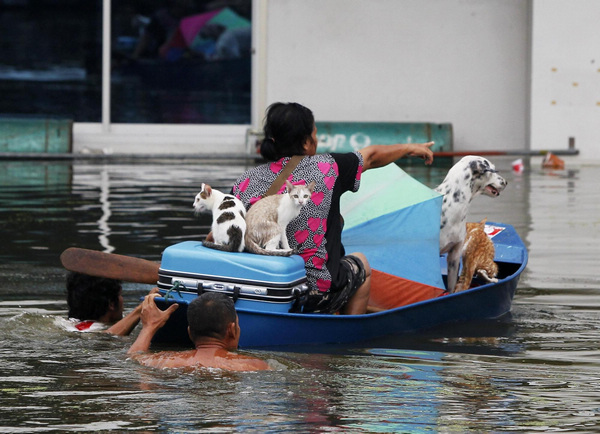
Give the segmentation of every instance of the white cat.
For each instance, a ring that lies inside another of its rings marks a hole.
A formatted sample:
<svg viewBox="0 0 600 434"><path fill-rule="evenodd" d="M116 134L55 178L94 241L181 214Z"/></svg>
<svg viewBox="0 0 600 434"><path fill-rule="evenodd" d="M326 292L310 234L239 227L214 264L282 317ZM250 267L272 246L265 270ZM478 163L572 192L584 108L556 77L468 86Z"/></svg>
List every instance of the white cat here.
<svg viewBox="0 0 600 434"><path fill-rule="evenodd" d="M294 253L290 248L286 234L286 229L289 222L299 215L301 209L310 199L315 186L314 181L307 185L294 185L286 180L287 193L268 196L259 200L249 210L246 216L247 229L245 239L246 247L250 252L265 255L288 256Z"/></svg>
<svg viewBox="0 0 600 434"><path fill-rule="evenodd" d="M212 211L213 219L211 231L214 242L204 240L203 245L208 247L231 252L241 252L245 249L246 213L244 205L239 199L233 196L211 188L210 185L203 183L200 193L197 194L193 205L196 213L200 213L208 210Z"/></svg>

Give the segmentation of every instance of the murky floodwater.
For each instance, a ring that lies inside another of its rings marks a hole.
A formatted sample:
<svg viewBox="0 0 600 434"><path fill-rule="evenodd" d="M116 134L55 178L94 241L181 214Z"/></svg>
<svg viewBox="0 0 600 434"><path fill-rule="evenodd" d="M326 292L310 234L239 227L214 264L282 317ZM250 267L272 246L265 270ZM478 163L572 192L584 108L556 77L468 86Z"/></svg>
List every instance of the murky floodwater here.
<svg viewBox="0 0 600 434"><path fill-rule="evenodd" d="M498 432L599 431L600 425L600 279L597 267L600 250L597 183L600 167L571 167L567 156L567 171L542 171L536 158L521 176L511 172L508 158L492 158L510 184L498 199L479 197L473 204L470 220L485 218L514 225L529 248L530 262L520 281L510 318L442 328L423 335L376 342L368 348L318 347L300 351L249 351L272 362L278 369L271 372L236 374L217 372L182 373L144 368L126 359L126 350L133 339L64 332L56 324L57 318L65 317L64 270L60 267L59 254L72 245L159 260L163 247L182 240L198 238L208 231L209 220L194 217L191 203L202 181L223 189L246 167L243 163L207 164L198 161L126 163L82 161L0 161L0 224L4 247L0 252L0 432L96 431L259 432L299 431L378 432ZM446 170L414 166L407 170L427 185L434 186L442 180ZM129 310L149 287L126 283L125 294Z"/></svg>

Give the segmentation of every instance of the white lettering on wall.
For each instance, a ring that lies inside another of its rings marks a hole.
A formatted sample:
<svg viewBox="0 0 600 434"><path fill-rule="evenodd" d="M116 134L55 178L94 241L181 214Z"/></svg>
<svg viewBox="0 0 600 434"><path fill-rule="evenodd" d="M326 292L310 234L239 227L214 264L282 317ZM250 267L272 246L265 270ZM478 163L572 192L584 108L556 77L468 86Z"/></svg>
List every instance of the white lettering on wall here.
<svg viewBox="0 0 600 434"><path fill-rule="evenodd" d="M318 147L326 152L336 152L343 151L358 150L370 145L371 143L371 139L369 135L359 132L353 134L348 138L346 134L319 134L318 137L319 142Z"/></svg>

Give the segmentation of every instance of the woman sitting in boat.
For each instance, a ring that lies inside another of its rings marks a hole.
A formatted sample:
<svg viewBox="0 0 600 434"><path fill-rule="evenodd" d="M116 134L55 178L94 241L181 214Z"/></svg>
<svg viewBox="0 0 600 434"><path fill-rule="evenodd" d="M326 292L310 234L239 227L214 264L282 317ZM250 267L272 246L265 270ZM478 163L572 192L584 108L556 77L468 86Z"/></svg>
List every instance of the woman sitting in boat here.
<svg viewBox="0 0 600 434"><path fill-rule="evenodd" d="M347 191L358 192L362 171L384 166L406 156L423 158L426 164L432 164L433 154L430 148L433 142L414 144L372 145L351 153L316 154L318 140L314 117L311 110L297 103L274 103L267 110L264 126L264 138L260 150L262 157L271 162L248 170L235 182L232 193L242 200L247 208L262 197L290 161L292 156L303 156L288 178L293 183L316 183L310 202L302 208L300 215L289 224L287 230L289 245L304 258L309 288L309 293L303 309L304 313L327 313L362 314L366 312L370 291L370 266L364 254L357 252L346 255L341 240L343 222L340 212L340 196Z"/></svg>

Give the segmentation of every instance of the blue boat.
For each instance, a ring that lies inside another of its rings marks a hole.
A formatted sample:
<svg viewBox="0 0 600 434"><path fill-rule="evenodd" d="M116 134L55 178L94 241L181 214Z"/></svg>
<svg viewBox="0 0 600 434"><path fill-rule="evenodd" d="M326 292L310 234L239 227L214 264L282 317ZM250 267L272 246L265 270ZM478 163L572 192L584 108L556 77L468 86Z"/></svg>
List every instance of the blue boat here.
<svg viewBox="0 0 600 434"><path fill-rule="evenodd" d="M372 290L372 299L380 311L361 315L330 315L294 313L277 311L267 305L263 309L255 306L237 307L241 330L240 348L311 344L358 343L384 337L422 332L441 325L474 320L499 318L510 312L513 299L521 273L525 268L528 256L524 244L512 226L493 222L494 226L503 228L502 232L493 239L496 250L496 261L499 267L499 282L483 284L458 293L446 294L441 290L431 298L404 305L404 294L391 294L383 290ZM180 307L155 337L155 342L191 344L187 336L186 305L198 295L185 291L171 291L168 300L161 296L155 300L161 308L172 302L180 303ZM440 257L440 264L445 267L445 257ZM474 286L479 282L474 279Z"/></svg>
<svg viewBox="0 0 600 434"><path fill-rule="evenodd" d="M174 302L181 305L155 337L153 342L162 343L191 344L187 335L186 307L201 291L208 290L233 293L241 329L240 347L245 348L333 344L360 344L384 337L412 334L447 324L476 320L499 318L509 313L520 276L528 261L527 248L512 225L488 222L485 228L495 245L495 260L499 267L498 283L484 283L475 279L470 289L452 294L445 293L446 257L439 255L439 227L441 196L413 179L396 166L365 172L359 193L343 199L341 209L345 219L343 239L347 252L360 251L366 254L373 270L369 312L363 315L343 315L305 314L298 310L305 287L302 276L303 264L301 257L280 258L268 257L246 253L206 252L200 241L183 242L165 249L159 272L162 297L155 299L161 309Z"/></svg>

